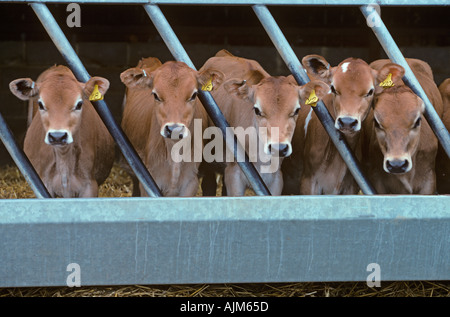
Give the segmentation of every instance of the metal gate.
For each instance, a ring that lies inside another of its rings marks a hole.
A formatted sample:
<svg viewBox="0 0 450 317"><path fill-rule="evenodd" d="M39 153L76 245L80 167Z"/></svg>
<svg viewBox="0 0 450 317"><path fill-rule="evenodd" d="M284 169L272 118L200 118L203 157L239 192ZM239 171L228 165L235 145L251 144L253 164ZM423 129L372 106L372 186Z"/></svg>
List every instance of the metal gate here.
<svg viewBox="0 0 450 317"><path fill-rule="evenodd" d="M0 200L0 235L4 238L0 246L0 286L43 286L66 285L68 264L75 263L81 268L81 285L200 283L316 281L336 281L365 280L368 274L368 264L376 263L382 269L382 280L450 279L450 217L449 196L372 196L376 193L363 174L356 159L341 134L334 127L333 119L322 102L313 108L364 194L369 196L274 197L158 198L161 194L154 181L121 129L116 123L104 101L96 101L93 105L151 198L127 198ZM310 80L266 5L346 5L359 6L364 16L380 21L372 29L391 60L406 69L404 80L425 102L425 116L446 152L450 157L450 136L378 14L370 8L371 1L355 0L333 1L266 1L262 0L244 1L161 0L149 1L131 0L127 4L142 5L175 59L196 69L158 6L163 4L250 5L296 80L301 86ZM78 80L85 82L90 76L44 3L85 3L112 4L125 2L112 0L48 1L16 1L7 2L29 3ZM49 194L23 152L17 146L4 120L0 115L0 137L38 198L49 198ZM240 166L258 196L270 196L269 191L247 156ZM212 120L224 132L228 124L208 91L201 91L199 97ZM409 2L401 0L376 1L381 5L447 5L446 1L433 0ZM227 146L238 156L243 150L235 137Z"/></svg>

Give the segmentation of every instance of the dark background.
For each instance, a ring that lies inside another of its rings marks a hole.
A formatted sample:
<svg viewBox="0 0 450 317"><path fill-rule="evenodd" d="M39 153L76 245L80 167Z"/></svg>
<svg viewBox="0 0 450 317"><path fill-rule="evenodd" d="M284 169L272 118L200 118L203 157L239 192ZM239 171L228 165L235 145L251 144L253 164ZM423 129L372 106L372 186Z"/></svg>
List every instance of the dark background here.
<svg viewBox="0 0 450 317"><path fill-rule="evenodd" d="M69 28L65 22L70 12L66 12L67 4L47 5L87 69L91 76L102 76L110 80L111 87L104 98L116 118L120 123L122 101L125 88L119 78L121 72L136 65L141 57L155 56L163 62L173 59L144 9L138 5L81 5L81 28ZM251 8L246 6L160 6L162 10L196 67L200 68L206 60L223 47L236 55L257 60L271 75L288 75L288 70ZM358 7L290 6L268 7L300 60L306 54L321 54L334 66L347 57L359 57L369 62L386 56ZM35 80L42 71L55 64L66 64L55 47L30 6L23 4L0 4L0 110L20 143L26 128L27 104L13 96L8 87L9 82L19 77L29 77ZM381 16L405 57L419 58L429 63L432 67L437 85L450 76L450 6L442 7L381 7ZM0 164L12 163L4 147L0 145Z"/></svg>

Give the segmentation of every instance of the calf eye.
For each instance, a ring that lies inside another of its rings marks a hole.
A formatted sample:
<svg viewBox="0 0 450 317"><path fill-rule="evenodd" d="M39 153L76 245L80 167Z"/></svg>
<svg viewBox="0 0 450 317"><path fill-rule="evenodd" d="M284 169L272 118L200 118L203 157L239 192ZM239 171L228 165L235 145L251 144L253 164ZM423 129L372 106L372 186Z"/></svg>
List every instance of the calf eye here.
<svg viewBox="0 0 450 317"><path fill-rule="evenodd" d="M163 101L159 98L159 97L155 92L151 93L153 94L155 100L159 102Z"/></svg>
<svg viewBox="0 0 450 317"><path fill-rule="evenodd" d="M378 121L374 118L374 124L375 128L380 129L381 129L381 126Z"/></svg>
<svg viewBox="0 0 450 317"><path fill-rule="evenodd" d="M331 88L331 92L335 95L339 95L339 93L338 93L333 85L331 85L330 90Z"/></svg>
<svg viewBox="0 0 450 317"><path fill-rule="evenodd" d="M80 100L76 105L74 108L74 110L78 111L81 110L83 103L84 102Z"/></svg>
<svg viewBox="0 0 450 317"><path fill-rule="evenodd" d="M42 101L39 100L38 102L38 106L39 110L43 111L46 110L44 104L43 105Z"/></svg>
<svg viewBox="0 0 450 317"><path fill-rule="evenodd" d="M262 113L260 109L256 107L254 107L255 114L258 116L262 116Z"/></svg>
<svg viewBox="0 0 450 317"><path fill-rule="evenodd" d="M297 116L300 110L300 108L296 108L292 116L292 117Z"/></svg>
<svg viewBox="0 0 450 317"><path fill-rule="evenodd" d="M373 95L374 91L373 87L372 89L368 90L370 91L365 95L365 97L369 97Z"/></svg>
<svg viewBox="0 0 450 317"><path fill-rule="evenodd" d="M197 92L194 92L192 96L187 100L190 102L195 100L198 94Z"/></svg>
<svg viewBox="0 0 450 317"><path fill-rule="evenodd" d="M418 128L421 124L421 117L417 118L417 119L414 124L413 129L414 129Z"/></svg>

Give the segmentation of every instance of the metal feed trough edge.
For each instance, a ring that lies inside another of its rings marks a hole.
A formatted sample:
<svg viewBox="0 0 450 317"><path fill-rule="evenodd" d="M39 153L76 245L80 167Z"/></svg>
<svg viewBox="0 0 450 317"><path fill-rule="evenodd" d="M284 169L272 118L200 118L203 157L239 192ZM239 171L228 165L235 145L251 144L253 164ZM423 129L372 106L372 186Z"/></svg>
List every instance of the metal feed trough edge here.
<svg viewBox="0 0 450 317"><path fill-rule="evenodd" d="M68 265L75 262L81 269L81 285L157 284L317 281L364 281L370 273L366 268L373 262L381 267L381 280L444 280L450 278L450 213L448 196L298 196L292 197L200 198L115 198L32 200L0 200L0 235L4 238L0 246L0 286L50 286L67 285ZM413 5L404 1L377 1L382 4ZM271 4L263 1L233 1L239 4ZM182 1L150 1L147 3L175 4L186 3ZM119 3L116 1L70 1L82 3ZM367 1L345 1L349 5L372 4ZM441 1L427 1L432 5L446 5ZM211 4L204 1L191 1L190 4ZM33 1L39 3L66 2L62 1ZM234 2L219 1L213 4L230 4ZM276 4L291 4L289 0ZM418 1L417 5L425 5L425 1ZM323 5L324 1L310 1Z"/></svg>
<svg viewBox="0 0 450 317"><path fill-rule="evenodd" d="M379 265L380 281L399 280L448 280L450 276L450 209L449 198L444 196L356 196L301 196L279 197L259 196L240 198L115 198L34 200L31 205L28 200L0 200L0 287L38 286L65 286L72 271L69 265L78 265L81 285L167 284L344 281L365 281L371 272L368 267L374 264Z"/></svg>

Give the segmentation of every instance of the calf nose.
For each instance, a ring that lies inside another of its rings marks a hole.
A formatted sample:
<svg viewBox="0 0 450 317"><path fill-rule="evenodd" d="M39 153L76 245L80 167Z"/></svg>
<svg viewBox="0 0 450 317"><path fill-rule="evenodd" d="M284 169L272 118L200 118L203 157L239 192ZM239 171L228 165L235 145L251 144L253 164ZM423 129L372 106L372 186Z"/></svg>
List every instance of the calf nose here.
<svg viewBox="0 0 450 317"><path fill-rule="evenodd" d="M278 156L283 157L289 156L291 154L290 151L290 147L288 143L275 143L273 144L269 144L269 151L272 152L272 151L278 153Z"/></svg>
<svg viewBox="0 0 450 317"><path fill-rule="evenodd" d="M168 125L165 125L164 130L164 137L168 138L177 139L182 139L184 136L184 126L179 124L172 124Z"/></svg>
<svg viewBox="0 0 450 317"><path fill-rule="evenodd" d="M387 160L386 162L386 166L387 170L391 173L405 173L408 167L409 167L409 163L408 160L392 159L394 160Z"/></svg>
<svg viewBox="0 0 450 317"><path fill-rule="evenodd" d="M356 128L358 124L358 120L352 117L340 117L337 119L338 123L339 130L346 130L355 131Z"/></svg>
<svg viewBox="0 0 450 317"><path fill-rule="evenodd" d="M56 132L49 132L48 135L48 140L51 145L62 145L67 144L68 138L68 133L66 132L58 132L54 131Z"/></svg>

